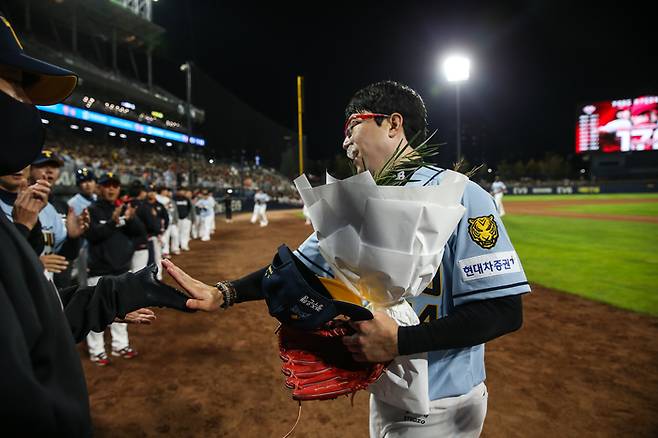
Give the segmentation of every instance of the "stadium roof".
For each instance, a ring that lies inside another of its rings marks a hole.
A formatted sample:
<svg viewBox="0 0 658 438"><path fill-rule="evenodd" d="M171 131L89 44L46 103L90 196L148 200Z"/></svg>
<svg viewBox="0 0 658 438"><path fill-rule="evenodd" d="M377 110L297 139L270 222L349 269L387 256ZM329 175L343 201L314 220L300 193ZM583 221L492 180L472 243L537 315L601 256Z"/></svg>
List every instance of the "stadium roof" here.
<svg viewBox="0 0 658 438"><path fill-rule="evenodd" d="M151 46L156 44L165 31L161 26L142 18L129 10L113 2L106 0L31 0L30 7L46 14L65 27L69 28L73 25L72 14L76 15L76 26L79 33L88 35L101 36L111 40L113 31L117 31L117 41L134 47Z"/></svg>

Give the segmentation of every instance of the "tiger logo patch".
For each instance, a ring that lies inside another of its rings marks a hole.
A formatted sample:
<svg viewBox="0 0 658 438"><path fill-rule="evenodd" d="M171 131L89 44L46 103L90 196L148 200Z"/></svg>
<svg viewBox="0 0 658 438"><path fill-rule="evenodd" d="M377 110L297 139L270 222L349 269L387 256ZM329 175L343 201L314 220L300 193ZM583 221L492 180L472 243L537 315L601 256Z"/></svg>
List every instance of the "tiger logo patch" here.
<svg viewBox="0 0 658 438"><path fill-rule="evenodd" d="M492 214L487 216L482 216L468 219L469 226L468 231L471 238L476 244L485 249L492 249L496 244L499 236L498 227Z"/></svg>

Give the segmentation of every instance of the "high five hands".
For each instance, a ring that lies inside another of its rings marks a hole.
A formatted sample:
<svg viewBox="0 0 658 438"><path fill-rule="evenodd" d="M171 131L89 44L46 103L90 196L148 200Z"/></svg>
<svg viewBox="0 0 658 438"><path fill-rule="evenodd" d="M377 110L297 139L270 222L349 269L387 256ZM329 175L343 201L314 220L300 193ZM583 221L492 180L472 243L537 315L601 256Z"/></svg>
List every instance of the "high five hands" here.
<svg viewBox="0 0 658 438"><path fill-rule="evenodd" d="M189 309L200 310L210 312L219 309L223 301L223 296L216 287L204 283L193 278L169 260L163 258L162 263L162 267L191 298L187 300L186 305Z"/></svg>

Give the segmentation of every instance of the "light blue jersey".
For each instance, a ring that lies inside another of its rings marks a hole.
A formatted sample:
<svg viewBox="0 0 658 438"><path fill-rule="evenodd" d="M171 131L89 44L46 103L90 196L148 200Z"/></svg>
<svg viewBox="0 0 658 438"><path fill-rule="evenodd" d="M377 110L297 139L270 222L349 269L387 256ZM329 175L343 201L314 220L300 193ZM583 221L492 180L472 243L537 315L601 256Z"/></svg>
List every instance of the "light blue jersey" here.
<svg viewBox="0 0 658 438"><path fill-rule="evenodd" d="M92 195L92 199L89 199L80 193L77 194L70 198L66 203L73 209L76 216L79 216L84 210L90 206L93 201L96 201L96 194Z"/></svg>
<svg viewBox="0 0 658 438"><path fill-rule="evenodd" d="M51 203L48 203L39 213L39 220L44 238L45 247L44 248L43 254L57 253L61 248L67 237L67 232L62 217Z"/></svg>
<svg viewBox="0 0 658 438"><path fill-rule="evenodd" d="M9 221L13 223L13 218L12 213L13 209L13 205L8 204L1 200L0 201L0 210L1 208L3 214L7 217Z"/></svg>
<svg viewBox="0 0 658 438"><path fill-rule="evenodd" d="M462 199L466 211L446 246L439 271L423 293L409 301L422 323L448 315L454 307L469 302L525 293L530 290L524 271L497 212L492 196L475 183L468 181ZM467 348L428 352L429 398L433 400L466 394L474 387L485 380L484 353L484 344ZM314 233L299 247L297 254L317 275L332 276L331 269L319 252L318 241ZM409 186L439 185L442 178L442 169L421 168L413 176Z"/></svg>
<svg viewBox="0 0 658 438"><path fill-rule="evenodd" d="M44 249L42 254L46 254L55 253L60 250L67 237L67 232L61 216L56 210L52 204L49 203L40 211L38 216L44 239ZM12 212L14 206L0 201L0 208L9 220L13 222Z"/></svg>
<svg viewBox="0 0 658 438"><path fill-rule="evenodd" d="M199 216L205 218L205 217L214 216L214 202L207 198L202 198L197 201L195 205L199 210Z"/></svg>

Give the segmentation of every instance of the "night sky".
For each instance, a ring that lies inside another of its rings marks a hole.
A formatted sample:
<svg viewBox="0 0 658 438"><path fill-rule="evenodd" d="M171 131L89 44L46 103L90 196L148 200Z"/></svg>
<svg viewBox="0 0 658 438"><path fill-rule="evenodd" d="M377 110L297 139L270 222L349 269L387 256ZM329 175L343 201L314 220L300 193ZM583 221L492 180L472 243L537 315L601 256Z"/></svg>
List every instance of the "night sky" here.
<svg viewBox="0 0 658 438"><path fill-rule="evenodd" d="M255 109L289 129L296 131L296 74L305 76L305 126L311 158L329 158L338 152L341 144L345 105L355 90L377 80L392 79L408 84L423 96L428 109L430 129L438 129L438 139L447 143L441 161L452 162L455 146L455 90L441 76L439 58L456 49L472 58L471 79L462 86L462 121L466 137L477 136L477 145L469 146L465 140L464 151L469 161L495 163L499 161L541 157L548 151L573 156L577 114L580 103L658 93L655 15L627 1L612 9L603 2L522 1L390 2L375 1L333 2L309 2L306 8L273 1L264 7L251 2L185 1L162 0L155 4L154 21L168 30L160 54L173 63L190 58L202 71ZM183 97L183 81L156 72L156 79ZM217 121L208 121L204 130L231 129Z"/></svg>

